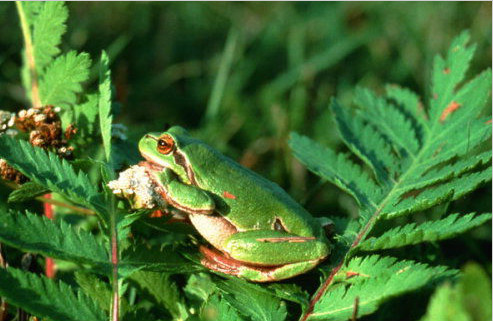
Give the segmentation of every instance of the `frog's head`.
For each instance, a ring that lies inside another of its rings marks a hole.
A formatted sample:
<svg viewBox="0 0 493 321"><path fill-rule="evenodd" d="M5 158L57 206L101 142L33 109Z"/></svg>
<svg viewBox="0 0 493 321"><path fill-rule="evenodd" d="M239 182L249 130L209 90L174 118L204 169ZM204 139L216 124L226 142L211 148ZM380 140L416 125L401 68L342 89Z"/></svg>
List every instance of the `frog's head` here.
<svg viewBox="0 0 493 321"><path fill-rule="evenodd" d="M186 130L178 126L170 127L167 131L161 133L153 132L146 134L139 142L138 147L141 154L147 161L152 170L160 171L166 168L170 169L178 175L184 182L191 183L190 171L188 167L186 156L182 150L182 146L186 145L187 141L191 138Z"/></svg>

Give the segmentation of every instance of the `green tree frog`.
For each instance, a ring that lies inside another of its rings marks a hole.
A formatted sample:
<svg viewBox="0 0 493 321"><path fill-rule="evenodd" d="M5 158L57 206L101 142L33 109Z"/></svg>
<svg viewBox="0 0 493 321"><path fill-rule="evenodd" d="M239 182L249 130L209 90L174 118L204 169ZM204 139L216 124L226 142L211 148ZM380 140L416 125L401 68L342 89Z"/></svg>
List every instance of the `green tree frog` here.
<svg viewBox="0 0 493 321"><path fill-rule="evenodd" d="M182 127L174 126L165 132L146 134L139 142L140 153L147 160L141 164L155 183L157 192L172 206L187 213L191 222L197 230L215 249L204 246L200 247L203 257L201 263L207 268L257 282L275 281L292 277L312 269L330 253L330 246L320 222L309 213L276 184L237 163L202 141L194 138Z"/></svg>

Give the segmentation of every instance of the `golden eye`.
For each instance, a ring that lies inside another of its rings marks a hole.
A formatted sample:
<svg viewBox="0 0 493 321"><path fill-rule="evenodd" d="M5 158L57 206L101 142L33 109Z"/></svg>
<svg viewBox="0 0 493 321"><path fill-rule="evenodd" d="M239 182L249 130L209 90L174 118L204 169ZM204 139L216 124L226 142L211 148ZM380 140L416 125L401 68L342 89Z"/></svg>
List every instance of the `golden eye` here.
<svg viewBox="0 0 493 321"><path fill-rule="evenodd" d="M171 136L167 135L164 135L158 139L157 144L157 150L162 154L167 154L171 153L174 149L175 145L173 140Z"/></svg>

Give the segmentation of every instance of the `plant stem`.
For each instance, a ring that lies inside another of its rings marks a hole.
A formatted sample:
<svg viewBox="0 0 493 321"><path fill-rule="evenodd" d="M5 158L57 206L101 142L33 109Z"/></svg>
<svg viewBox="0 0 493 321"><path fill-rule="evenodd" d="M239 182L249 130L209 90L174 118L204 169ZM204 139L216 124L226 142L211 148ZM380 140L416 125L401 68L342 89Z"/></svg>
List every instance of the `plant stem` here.
<svg viewBox="0 0 493 321"><path fill-rule="evenodd" d="M118 252L118 239L117 220L115 208L114 204L114 200L112 197L111 201L110 222L111 244L111 252L112 274L112 290L113 294L111 314L111 321L119 321L119 295L118 272L119 257Z"/></svg>
<svg viewBox="0 0 493 321"><path fill-rule="evenodd" d="M24 10L20 1L16 1L16 5L20 21L21 27L25 45L25 57L27 65L29 70L31 87L31 97L32 107L37 107L41 106L40 96L39 95L38 76L36 71L36 67L34 53L34 46L32 41L32 37L29 25L27 21L26 16Z"/></svg>

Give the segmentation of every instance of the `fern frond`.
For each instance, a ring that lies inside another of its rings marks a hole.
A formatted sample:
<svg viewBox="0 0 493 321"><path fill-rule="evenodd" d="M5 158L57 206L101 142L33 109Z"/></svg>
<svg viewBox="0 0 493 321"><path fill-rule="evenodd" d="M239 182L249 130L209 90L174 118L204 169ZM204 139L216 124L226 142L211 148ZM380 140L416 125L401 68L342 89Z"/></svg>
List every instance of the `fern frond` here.
<svg viewBox="0 0 493 321"><path fill-rule="evenodd" d="M423 105L418 95L412 91L406 88L401 87L393 84L394 85L386 85L386 96L392 101L408 115L417 126L416 130L418 135L417 138L421 146L423 140L424 132L428 130L429 124L427 115Z"/></svg>
<svg viewBox="0 0 493 321"><path fill-rule="evenodd" d="M312 314L310 314L309 320L346 320L351 318L357 308L357 318L374 312L381 303L390 298L420 288L438 277L452 273L443 267L433 267L411 261L397 261L397 259L388 257L380 257L375 255L370 257L352 259L346 266L341 269L340 274L346 277L348 284L340 284L327 292L315 306Z"/></svg>
<svg viewBox="0 0 493 321"><path fill-rule="evenodd" d="M340 167L333 165L339 156L323 147L293 135L291 146L296 157L314 173L331 181L358 200L360 229L356 233L339 236L335 239L343 245L342 261L334 267L312 301L303 320L315 318L347 319L357 293L369 294L369 304L359 310L364 314L374 311L379 303L392 296L424 285L419 273L410 275L409 279L399 281L400 276L389 277L381 284L372 279L353 285L348 289L333 283L349 259L355 254L358 245L365 249L380 248L394 247L452 237L486 221L485 215L474 219L468 216L451 221L453 217L419 226L409 225L400 230L392 230L378 238L366 240L375 225L382 219L391 218L428 209L438 204L455 200L465 195L491 179L491 147L487 148L485 143L491 136L491 122L485 117L477 117L484 113L484 105L491 93L491 71L488 70L461 86L475 47L465 47L469 35L463 32L452 44L447 58L436 58L433 73L433 95L429 103L429 117L424 111L416 95L405 89L394 87L387 87L387 99L379 98L368 91L359 91L357 101L362 108L352 115L334 100L331 104L339 133L350 150L375 173L380 189L376 195L367 189L371 184L347 183L340 179L338 174L347 181L356 180L344 172L357 167L346 164ZM372 195L371 202L361 201L361 195ZM432 274L423 272L425 279ZM384 282L389 282L390 288L379 288L388 285ZM449 227L438 233L444 226Z"/></svg>
<svg viewBox="0 0 493 321"><path fill-rule="evenodd" d="M435 57L432 75L432 96L430 100L430 109L429 114L431 122L438 122L443 112L453 100L454 93L457 86L463 79L475 52L475 45L467 47L470 36L468 32L464 31L458 37L453 40L447 55L445 59L439 55Z"/></svg>
<svg viewBox="0 0 493 321"><path fill-rule="evenodd" d="M0 295L8 302L13 305L19 306L23 309L37 316L57 321L65 321L69 320L78 321L103 321L108 319L99 307L94 303L90 297L72 289L69 285L60 281L57 282L51 279L31 273L12 268L0 269Z"/></svg>
<svg viewBox="0 0 493 321"><path fill-rule="evenodd" d="M11 192L8 197L8 202L22 202L44 194L49 193L49 190L38 184L31 182L27 182L22 184L19 188Z"/></svg>
<svg viewBox="0 0 493 321"><path fill-rule="evenodd" d="M287 315L286 306L277 298L270 294L260 286L243 281L239 279L232 279L225 281L221 281L216 284L221 291L225 300L233 307L243 315L248 317L255 321L281 321L285 319Z"/></svg>
<svg viewBox="0 0 493 321"><path fill-rule="evenodd" d="M412 124L411 120L394 106L381 97L377 97L373 92L367 89L359 88L355 93L355 103L362 107L371 106L371 108L366 108L359 115L369 123L370 123L390 141L398 153L413 156L418 152L420 146L417 138L417 134ZM418 130L422 130L420 127Z"/></svg>
<svg viewBox="0 0 493 321"><path fill-rule="evenodd" d="M105 269L109 269L109 257L104 245L99 242L92 234L83 230L76 229L63 221L54 221L45 217L28 213L24 214L10 212L0 214L0 240L5 243L11 246L28 252L41 254L45 256L70 261L81 264L90 264Z"/></svg>
<svg viewBox="0 0 493 321"><path fill-rule="evenodd" d="M426 242L442 240L454 237L469 230L481 225L491 219L491 213L487 213L478 215L472 213L465 215L461 215L456 213L439 220L426 222L419 225L412 223L392 229L377 237L370 237L358 245L354 250L371 251L394 248Z"/></svg>
<svg viewBox="0 0 493 321"><path fill-rule="evenodd" d="M396 193L392 200L394 203L390 202L385 205L380 216L382 218L394 218L398 216L426 209L443 202L456 200L474 190L488 181L491 181L492 176L491 173L492 171L491 166L479 171L466 173L457 178L454 178L443 183L428 186L418 189L404 190L400 189L396 189Z"/></svg>
<svg viewBox="0 0 493 321"><path fill-rule="evenodd" d="M100 64L99 97L98 105L99 107L99 116L100 126L103 143L104 148L107 162L110 162L111 150L111 126L112 122L111 107L111 74L109 68L109 59L105 51L103 51Z"/></svg>
<svg viewBox="0 0 493 321"><path fill-rule="evenodd" d="M228 321L232 320L243 321L246 320L242 318L234 308L230 306L226 300L219 297L219 295L213 295L206 303L202 309L200 314L201 320L206 321Z"/></svg>
<svg viewBox="0 0 493 321"><path fill-rule="evenodd" d="M362 206L375 206L382 192L381 189L365 171L358 165L354 163L345 154L337 154L330 150L323 147L309 138L292 133L289 143L296 157L304 160L304 164L313 172L336 185L351 195Z"/></svg>
<svg viewBox="0 0 493 321"><path fill-rule="evenodd" d="M82 91L82 83L88 79L91 62L89 55L85 53L77 54L74 50L57 58L48 66L41 79L40 84L40 97L43 105L53 105L65 107L73 105L76 101L76 95Z"/></svg>
<svg viewBox="0 0 493 321"><path fill-rule="evenodd" d="M86 272L81 271L77 271L75 274L75 279L77 283L81 289L84 293L92 298L98 305L101 309L106 311L110 310L110 305L107 303L111 302L111 290L108 284L102 281L95 276Z"/></svg>
<svg viewBox="0 0 493 321"><path fill-rule="evenodd" d="M76 173L72 166L65 160L61 159L53 153L47 152L40 148L34 147L27 142L4 135L0 137L0 158L4 159L12 166L24 174L34 182L43 186L54 192L67 196L67 198L81 205L86 206L100 214L103 218L107 216L105 203L103 198L95 186L84 173L80 172Z"/></svg>
<svg viewBox="0 0 493 321"><path fill-rule="evenodd" d="M50 64L54 57L60 53L59 45L61 44L61 39L66 30L66 21L68 18L68 11L63 1L48 1L38 8L33 8L37 10L35 18L31 15L34 19L32 23L33 29L34 54L36 63L36 68L38 73L41 74L46 66Z"/></svg>
<svg viewBox="0 0 493 321"><path fill-rule="evenodd" d="M370 126L364 123L363 119L357 115L349 115L348 111L345 110L333 99L331 107L336 119L338 129L344 142L350 150L363 160L373 171L379 182L384 185L391 183L395 178L398 166L397 160L390 146L387 144L382 136Z"/></svg>
<svg viewBox="0 0 493 321"><path fill-rule="evenodd" d="M131 279L137 283L141 288L146 290L155 300L160 305L170 313L174 320L186 320L189 316L186 305L183 301L176 283L172 281L169 274L159 273L160 272L139 271L131 275Z"/></svg>
<svg viewBox="0 0 493 321"><path fill-rule="evenodd" d="M182 249L176 249L171 246L159 247L136 246L138 247L131 247L123 251L119 266L119 273L122 275L129 275L135 271L142 270L169 273L189 273L204 270L201 265L194 264L187 260L180 254L185 251Z"/></svg>

